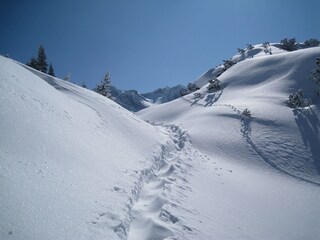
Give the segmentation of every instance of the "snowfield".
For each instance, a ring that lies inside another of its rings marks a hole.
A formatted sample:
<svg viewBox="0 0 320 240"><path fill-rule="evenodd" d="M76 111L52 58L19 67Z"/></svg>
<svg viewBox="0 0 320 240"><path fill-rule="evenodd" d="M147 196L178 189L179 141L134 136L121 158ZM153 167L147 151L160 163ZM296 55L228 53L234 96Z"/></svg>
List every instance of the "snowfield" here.
<svg viewBox="0 0 320 240"><path fill-rule="evenodd" d="M205 155L204 160L198 159L192 168L199 171L188 180L191 191L187 195L184 206L189 206L193 211L187 218L197 235L187 239L320 239L320 114L319 110L320 100L315 94L316 86L308 77L312 69L316 67L315 61L320 54L320 47L285 53L281 51L272 55L259 55L240 61L225 72L218 78L222 83L222 90L209 93L203 80L206 76L206 82L211 79L208 74L203 75L195 82L203 87L194 94L190 94L172 102L145 109L138 113L143 119L158 123L179 125L190 136L193 146ZM286 102L290 93L296 92L299 88L303 89L306 97L313 99L313 105L303 109L293 109L288 107ZM247 108L251 111L251 117L242 116L242 111Z"/></svg>
<svg viewBox="0 0 320 240"><path fill-rule="evenodd" d="M1 187L0 204L0 239L71 239L116 239L125 234L130 218L130 209L135 200L143 182L156 168L164 146L170 144L170 140L163 130L146 123L113 102L93 92L64 81L49 77L40 73L37 74L44 77L45 81L33 73L9 59L0 57L0 113L0 180Z"/></svg>
<svg viewBox="0 0 320 240"><path fill-rule="evenodd" d="M86 239L175 240L208 239L309 240L320 239L320 98L315 95L316 85L308 77L312 69L316 67L315 60L320 54L320 47L288 52L283 51L272 45L272 55L264 53L261 44L243 55L237 54L232 59L238 62L218 77L222 84L222 90L213 92L207 91L208 81L216 76L220 67L211 69L194 82L201 88L196 92L164 104L154 105L135 114L124 109L115 103L91 91L31 69L8 58L0 57L0 239ZM288 95L302 88L306 98L312 98L313 103L310 107L293 109L287 106ZM250 109L251 116L242 116L242 110Z"/></svg>

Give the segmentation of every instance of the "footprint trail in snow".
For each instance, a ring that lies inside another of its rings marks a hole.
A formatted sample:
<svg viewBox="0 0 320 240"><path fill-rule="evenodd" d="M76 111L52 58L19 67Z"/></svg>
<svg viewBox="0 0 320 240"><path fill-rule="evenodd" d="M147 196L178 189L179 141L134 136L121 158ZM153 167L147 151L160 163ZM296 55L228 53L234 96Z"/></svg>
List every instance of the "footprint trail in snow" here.
<svg viewBox="0 0 320 240"><path fill-rule="evenodd" d="M132 220L127 239L131 240L182 239L192 239L197 234L197 230L190 226L185 225L186 214L193 211L188 209L185 203L188 193L192 192L187 179L192 175L192 172L196 171L192 163L195 159L199 159L203 157L201 153L193 147L187 134L178 127L174 126L167 126L169 133L174 144L167 147L164 152L162 165L151 180L142 187L138 200L132 209Z"/></svg>

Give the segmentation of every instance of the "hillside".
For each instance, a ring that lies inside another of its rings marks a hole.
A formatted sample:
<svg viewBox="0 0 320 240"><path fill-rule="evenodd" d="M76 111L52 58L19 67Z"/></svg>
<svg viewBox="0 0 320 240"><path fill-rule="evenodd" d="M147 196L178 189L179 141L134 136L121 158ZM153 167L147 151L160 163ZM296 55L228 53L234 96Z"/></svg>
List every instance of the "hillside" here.
<svg viewBox="0 0 320 240"><path fill-rule="evenodd" d="M51 77L31 69L27 69L8 58L0 57L0 165L0 216L0 239L114 239L124 235L129 223L131 207L137 197L143 183L154 170L161 159L161 155L165 148L173 144L163 130L149 125L115 103L93 92L64 81Z"/></svg>
<svg viewBox="0 0 320 240"><path fill-rule="evenodd" d="M318 239L320 235L320 204L318 200L320 196L320 134L319 113L320 99L315 94L316 85L308 77L312 69L316 67L315 60L320 54L320 47L290 52L279 51L274 55L259 54L241 60L218 77L222 84L222 90L213 92L207 90L208 82L212 77L210 70L195 81L202 88L196 92L171 102L140 111L138 115L151 122L178 125L187 132L194 146L207 156L202 160L194 166L197 170L190 182L191 192L186 196L185 206L191 206L196 213L188 216L198 231L196 239ZM303 89L306 97L314 99L311 107L292 109L286 103L290 93L296 92L299 88ZM250 110L251 117L242 116L241 112L246 108ZM256 53L261 52L258 45Z"/></svg>
<svg viewBox="0 0 320 240"><path fill-rule="evenodd" d="M149 107L134 114L108 99L94 92L37 71L5 57L0 57L0 204L0 239L78 239L181 240L206 239L307 240L320 239L320 98L315 94L316 86L308 77L312 69L316 67L315 60L320 54L320 47L299 50L292 52L283 51L272 44L272 54L265 54L263 45L255 45L252 50L237 54L230 59L237 63L222 71L223 65L211 69L195 80L198 91L166 103L156 104L171 99L178 90L160 89L150 94L142 95L135 91L114 90L118 95L126 94L124 102L136 107L130 100L151 103ZM288 95L302 88L306 98L312 98L312 105L302 108L292 108L287 105ZM217 77L221 81L222 89L208 92L208 81ZM251 116L242 115L243 109L250 109Z"/></svg>

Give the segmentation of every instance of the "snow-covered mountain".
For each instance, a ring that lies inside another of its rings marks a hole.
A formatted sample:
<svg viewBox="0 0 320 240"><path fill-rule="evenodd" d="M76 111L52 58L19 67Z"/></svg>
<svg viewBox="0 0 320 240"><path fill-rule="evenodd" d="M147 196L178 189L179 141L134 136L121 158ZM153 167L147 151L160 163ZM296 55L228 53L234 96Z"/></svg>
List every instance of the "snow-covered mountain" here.
<svg viewBox="0 0 320 240"><path fill-rule="evenodd" d="M266 56L276 54L283 53L287 52L279 47L279 44L258 44L251 47L254 47L251 49L247 49L249 48L243 49L243 53L239 53L229 59L231 61L234 63L237 63L247 59ZM225 68L223 64L217 66L210 69L197 78L194 83L199 87L201 87L208 83L208 80L219 77L224 71Z"/></svg>
<svg viewBox="0 0 320 240"><path fill-rule="evenodd" d="M117 103L128 110L134 112L136 112L148 107L150 107L153 103L151 100L146 98L140 94L135 90L122 91L113 86L112 85L111 90L112 99Z"/></svg>
<svg viewBox="0 0 320 240"><path fill-rule="evenodd" d="M142 96L147 97L145 98L150 99L154 102L152 103L159 104L169 102L178 98L181 96L181 91L188 89L185 86L181 85L176 85L178 86L170 87L160 88L152 92L142 94Z"/></svg>
<svg viewBox="0 0 320 240"><path fill-rule="evenodd" d="M261 52L261 47L256 45L255 54L238 62L218 77L222 84L222 89L215 92L208 91L208 80L215 76L212 68L195 82L202 88L196 92L168 103L142 110L137 114L144 119L152 122L178 125L185 130L192 142L193 147L202 152L202 158L187 158L188 189L179 200L191 211L174 208L173 215L188 222L191 227L189 239L320 239L320 231L320 98L315 94L317 85L308 78L312 69L316 68L316 58L320 56L320 47L290 52L278 50L274 46L272 55ZM287 101L290 94L299 90L303 89L306 98L312 98L313 104L308 107L295 109L288 107ZM134 206L137 213L134 222L147 224L150 219L144 217L148 211ZM242 115L244 109L249 109L251 117ZM142 231L142 225L133 225L137 232ZM231 59L240 58L239 53Z"/></svg>
<svg viewBox="0 0 320 240"><path fill-rule="evenodd" d="M201 88L196 92L163 104L153 104L135 115L112 101L91 91L36 71L7 58L0 58L0 239L128 239L132 240L167 239L223 239L294 239L320 239L320 99L315 93L316 85L308 77L320 52L320 47L288 52L278 49L276 45L272 45L272 55L265 53L262 45L256 45L253 49L230 58L238 63L216 74L213 68L195 81ZM305 97L313 99L312 105L304 108L290 108L286 102L290 94L300 88L304 90ZM208 80L217 77L222 82L222 89L218 91L208 91ZM155 102L162 96L155 93L137 98L141 102L148 98ZM242 115L243 109L250 109L251 116ZM137 96L137 92L129 91L128 95ZM168 97L173 94L163 90Z"/></svg>
<svg viewBox="0 0 320 240"><path fill-rule="evenodd" d="M123 91L116 88L116 87L112 86L111 91L112 99L117 103L130 111L135 112L139 111L143 109L151 106L154 104L159 104L168 102L180 97L182 95L179 93L187 88L182 85L176 85L178 86L170 87L160 88L152 92L141 94L134 90Z"/></svg>

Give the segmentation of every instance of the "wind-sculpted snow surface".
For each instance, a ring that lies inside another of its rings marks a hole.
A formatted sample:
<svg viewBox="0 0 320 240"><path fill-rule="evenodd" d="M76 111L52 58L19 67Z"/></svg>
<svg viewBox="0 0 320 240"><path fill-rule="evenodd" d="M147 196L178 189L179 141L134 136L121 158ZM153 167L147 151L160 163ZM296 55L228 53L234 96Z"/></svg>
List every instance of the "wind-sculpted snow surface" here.
<svg viewBox="0 0 320 240"><path fill-rule="evenodd" d="M320 141L319 106L320 100L315 93L315 85L308 77L312 69L316 67L315 60L320 54L320 48L318 47L288 53L284 52L273 55L263 55L243 60L230 68L217 78L222 82L222 91L208 92L206 83L199 91L169 103L143 110L137 114L146 120L178 125L187 131L194 146L209 157L209 161L198 165L204 165L190 184L193 194L188 197L188 203L201 219L201 224L194 222L193 227L197 229L197 239L320 239L320 202L320 172L319 165ZM314 99L310 107L293 109L287 106L288 95L301 87L306 97ZM242 112L246 108L250 110L252 116L243 116Z"/></svg>
<svg viewBox="0 0 320 240"><path fill-rule="evenodd" d="M208 92L206 84L198 91L165 104L155 105L138 113L140 118L111 101L93 92L33 70L6 58L0 58L0 239L160 239L200 239L246 239L273 240L284 239L297 240L306 239L311 240L320 239L320 174L319 150L320 140L320 125L319 98L314 95L314 84L308 77L315 64L315 60L320 54L320 48L312 48L293 52L268 55L260 51L252 52L253 58L234 56L240 61L218 77L223 88L218 91ZM295 92L300 88L304 89L305 97L314 99L310 107L291 109L286 102L290 93ZM250 109L251 115L243 116L243 109ZM144 122L141 118L158 124L154 125ZM212 76L209 71L201 81Z"/></svg>
<svg viewBox="0 0 320 240"><path fill-rule="evenodd" d="M249 50L247 49L243 49L244 51L243 53L239 53L229 59L234 63L238 63L245 60L253 58L265 57L265 56L284 53L285 51L277 47L280 44L270 44L270 45L266 47L262 44L257 44L259 45L254 45L254 48ZM209 80L219 77L225 70L224 69L224 65L222 64L220 65L212 68L207 71L197 78L194 83L199 87L202 87L207 84Z"/></svg>
<svg viewBox="0 0 320 240"><path fill-rule="evenodd" d="M0 211L0 239L118 239L129 224L123 220L129 219L130 211L136 197L136 193L144 180L141 176L152 170L156 161L162 153L162 147L168 143L169 139L162 129L146 123L113 102L93 92L35 71L30 71L9 59L0 57Z"/></svg>

